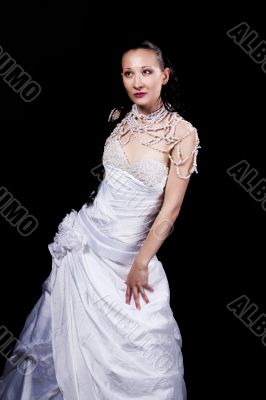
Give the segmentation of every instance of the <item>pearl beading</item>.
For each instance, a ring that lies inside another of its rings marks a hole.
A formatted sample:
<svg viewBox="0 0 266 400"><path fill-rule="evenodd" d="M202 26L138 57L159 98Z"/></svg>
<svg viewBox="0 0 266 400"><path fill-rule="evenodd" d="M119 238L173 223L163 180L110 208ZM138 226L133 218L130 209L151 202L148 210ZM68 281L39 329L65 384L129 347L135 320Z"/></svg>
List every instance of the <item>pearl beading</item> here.
<svg viewBox="0 0 266 400"><path fill-rule="evenodd" d="M176 112L170 112L163 106L158 110L148 115L139 114L137 107L134 103L132 109L116 127L110 135L110 139L117 137L126 158L128 158L123 148L123 145L127 144L133 135L141 144L149 147L162 153L166 153L171 162L176 166L176 174L182 179L188 179L191 175L194 172L198 173L197 168L197 161L198 149L200 148L197 130L190 122L186 121ZM182 141L190 135L194 135L195 139L195 144L190 154L183 158L180 146ZM177 124L182 121L187 125L186 133L181 137L177 137L173 134L171 132L175 131ZM193 158L192 165L189 171L185 176L181 174L180 169L187 161L191 157ZM169 146L168 150L160 149L152 146L155 145L163 140ZM176 154L179 161L174 160L171 154L172 150L176 145ZM129 137L126 141L122 141L123 136L129 133ZM148 139L144 140L144 134L148 135ZM161 124L165 118L166 119L165 123Z"/></svg>

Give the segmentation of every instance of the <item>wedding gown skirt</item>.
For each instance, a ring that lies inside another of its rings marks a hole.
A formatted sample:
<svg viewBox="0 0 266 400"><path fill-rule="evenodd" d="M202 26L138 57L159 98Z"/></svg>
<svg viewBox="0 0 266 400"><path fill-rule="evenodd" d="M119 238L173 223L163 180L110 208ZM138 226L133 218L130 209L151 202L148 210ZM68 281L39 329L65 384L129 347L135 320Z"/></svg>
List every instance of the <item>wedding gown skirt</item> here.
<svg viewBox="0 0 266 400"><path fill-rule="evenodd" d="M0 400L7 400L138 400L186 400L180 332L169 304L170 296L168 281L162 265L155 254L149 264L149 283L155 292L145 291L150 301L146 303L140 294L141 311L137 310L132 294L130 305L125 303L126 279L136 255L162 203L165 180L151 188L127 172L106 164L106 175L101 184L93 204L88 207L84 204L79 212L72 210L61 222L53 242L48 246L52 256L52 270L43 285L42 294L29 315L12 354L6 364L4 373L0 380ZM5 337L0 332L1 344Z"/></svg>

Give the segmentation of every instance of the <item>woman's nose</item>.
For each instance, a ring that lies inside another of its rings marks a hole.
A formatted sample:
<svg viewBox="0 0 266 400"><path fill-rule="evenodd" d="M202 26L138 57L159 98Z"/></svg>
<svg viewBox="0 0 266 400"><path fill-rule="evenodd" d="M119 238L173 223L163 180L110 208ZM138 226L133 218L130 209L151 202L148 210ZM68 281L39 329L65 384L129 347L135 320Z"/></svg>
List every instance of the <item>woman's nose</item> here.
<svg viewBox="0 0 266 400"><path fill-rule="evenodd" d="M135 88L139 88L143 87L143 83L142 78L141 76L136 74L134 80L134 82L133 83Z"/></svg>

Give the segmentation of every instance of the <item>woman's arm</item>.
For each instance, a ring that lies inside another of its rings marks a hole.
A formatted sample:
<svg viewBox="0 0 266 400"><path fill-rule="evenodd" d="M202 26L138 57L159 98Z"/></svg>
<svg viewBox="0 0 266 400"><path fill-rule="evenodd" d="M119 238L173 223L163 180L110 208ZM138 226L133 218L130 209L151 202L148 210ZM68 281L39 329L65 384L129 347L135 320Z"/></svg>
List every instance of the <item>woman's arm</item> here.
<svg viewBox="0 0 266 400"><path fill-rule="evenodd" d="M157 252L171 231L173 230L174 224L179 214L181 207L189 181L189 178L185 181L175 176L175 171L170 171L169 175L172 174L168 178L164 201L161 210L155 219L149 232L136 258L137 265L147 266L152 258ZM174 167L171 167L172 170Z"/></svg>
<svg viewBox="0 0 266 400"><path fill-rule="evenodd" d="M175 134L180 140L172 149L170 153L171 156L170 169L165 189L164 199L161 210L154 221L152 226L135 260L138 265L146 267L151 259L157 252L173 228L180 211L189 182L191 173L196 170L196 164L197 150L200 146L197 131L191 124L186 121L182 121L182 123L177 125Z"/></svg>

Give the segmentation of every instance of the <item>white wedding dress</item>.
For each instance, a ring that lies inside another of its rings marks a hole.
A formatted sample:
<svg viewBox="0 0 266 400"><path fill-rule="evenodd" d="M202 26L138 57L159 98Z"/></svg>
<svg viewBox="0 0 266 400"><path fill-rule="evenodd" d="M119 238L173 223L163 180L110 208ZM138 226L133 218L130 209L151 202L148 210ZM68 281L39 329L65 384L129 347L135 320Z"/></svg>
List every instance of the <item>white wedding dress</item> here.
<svg viewBox="0 0 266 400"><path fill-rule="evenodd" d="M11 356L6 363L4 372L0 380L0 400L7 400L182 400L186 399L180 332L169 303L170 297L168 280L162 265L155 254L148 265L149 283L155 292L146 291L150 302L146 303L140 294L141 311L137 310L133 296L129 305L125 303L126 279L136 255L161 207L169 168L157 160L143 160L129 165L117 140L108 138L102 158L106 173L92 205L83 205L79 212L72 210L62 221L53 242L48 246L52 257L52 270L43 285L42 294L29 315ZM5 337L0 333L2 344Z"/></svg>

